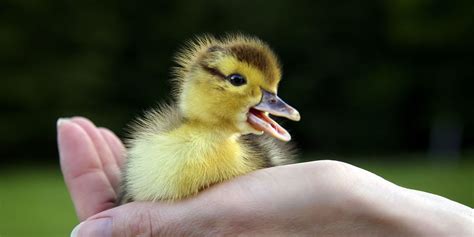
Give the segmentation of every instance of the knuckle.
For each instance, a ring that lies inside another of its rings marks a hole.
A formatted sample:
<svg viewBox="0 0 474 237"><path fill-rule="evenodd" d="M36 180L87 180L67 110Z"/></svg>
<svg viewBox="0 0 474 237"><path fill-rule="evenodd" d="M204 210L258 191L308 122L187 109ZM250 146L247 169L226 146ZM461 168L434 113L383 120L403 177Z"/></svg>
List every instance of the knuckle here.
<svg viewBox="0 0 474 237"><path fill-rule="evenodd" d="M152 236L153 226L152 227L153 220L152 222L150 214L148 210L143 210L141 211L135 215L135 221L131 223L135 223L131 226L130 227L130 232L131 230L133 236Z"/></svg>
<svg viewBox="0 0 474 237"><path fill-rule="evenodd" d="M114 217L113 226L113 236L120 236L126 237L133 236L148 237L157 236L157 227L159 222L153 214L148 208L141 206L136 206L135 203L125 204L128 206L128 210Z"/></svg>
<svg viewBox="0 0 474 237"><path fill-rule="evenodd" d="M336 175L344 175L349 174L352 166L346 163L338 161L332 160L322 160L318 162L318 164L322 170L331 174Z"/></svg>
<svg viewBox="0 0 474 237"><path fill-rule="evenodd" d="M313 167L311 167L315 176L314 178L321 181L322 180L326 183L325 187L329 190L326 191L340 192L348 193L351 189L351 185L356 182L357 176L355 171L354 173L354 166L343 162L331 160L322 160L316 162Z"/></svg>

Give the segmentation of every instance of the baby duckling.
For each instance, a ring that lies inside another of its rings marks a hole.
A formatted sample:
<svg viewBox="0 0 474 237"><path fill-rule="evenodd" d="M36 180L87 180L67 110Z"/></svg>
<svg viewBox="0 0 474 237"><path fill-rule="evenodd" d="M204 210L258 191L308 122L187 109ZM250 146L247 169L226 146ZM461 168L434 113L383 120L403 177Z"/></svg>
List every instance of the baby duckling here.
<svg viewBox="0 0 474 237"><path fill-rule="evenodd" d="M218 39L211 36L200 37L191 42L177 55L176 60L178 65L175 69L176 104L162 105L157 109L149 111L143 118L139 118L132 127L131 138L128 142L128 160L124 170L124 178L120 203L135 201L177 200L188 197L209 186L258 169L288 163L292 155L289 149L283 143L291 139L289 133L271 118L269 114L299 121L300 117L299 112L287 104L277 96L278 84L281 78L280 66L274 53L265 43L256 38L240 35L230 35L222 39Z"/></svg>

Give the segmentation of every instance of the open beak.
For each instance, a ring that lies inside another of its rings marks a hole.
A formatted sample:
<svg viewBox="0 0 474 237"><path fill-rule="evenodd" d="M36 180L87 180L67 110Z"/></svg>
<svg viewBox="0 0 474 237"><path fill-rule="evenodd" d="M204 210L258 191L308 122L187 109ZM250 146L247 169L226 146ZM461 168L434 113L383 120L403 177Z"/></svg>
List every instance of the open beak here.
<svg viewBox="0 0 474 237"><path fill-rule="evenodd" d="M300 115L298 111L286 103L275 94L262 90L263 94L261 102L255 106L250 109L247 121L251 126L257 130L265 132L283 141L287 141L291 140L290 134L282 127L276 122L269 117L269 113L275 116L284 117L294 121L300 121Z"/></svg>

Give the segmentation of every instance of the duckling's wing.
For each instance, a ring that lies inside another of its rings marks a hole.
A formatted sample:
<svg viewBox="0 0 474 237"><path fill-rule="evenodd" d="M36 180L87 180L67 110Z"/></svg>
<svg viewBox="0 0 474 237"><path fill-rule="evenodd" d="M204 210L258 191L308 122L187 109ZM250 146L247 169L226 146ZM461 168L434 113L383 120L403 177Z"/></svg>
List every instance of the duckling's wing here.
<svg viewBox="0 0 474 237"><path fill-rule="evenodd" d="M296 150L293 144L288 142L284 142L276 139L270 136L265 134L261 135L248 134L240 137L240 142L244 145L251 155L250 159L259 159L259 160L263 167L262 168L282 165L289 164L296 162Z"/></svg>

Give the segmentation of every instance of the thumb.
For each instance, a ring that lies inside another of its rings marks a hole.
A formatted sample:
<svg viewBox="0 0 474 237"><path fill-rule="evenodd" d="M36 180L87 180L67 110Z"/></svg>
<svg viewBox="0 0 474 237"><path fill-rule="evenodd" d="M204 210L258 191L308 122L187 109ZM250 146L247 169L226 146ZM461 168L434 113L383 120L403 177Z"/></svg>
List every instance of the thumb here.
<svg viewBox="0 0 474 237"><path fill-rule="evenodd" d="M102 212L87 219L75 227L71 233L71 237L97 237L134 236L161 236L174 235L185 236L198 233L205 235L205 218L202 218L204 208L194 205L186 201L176 203L156 203L136 202L130 203Z"/></svg>

